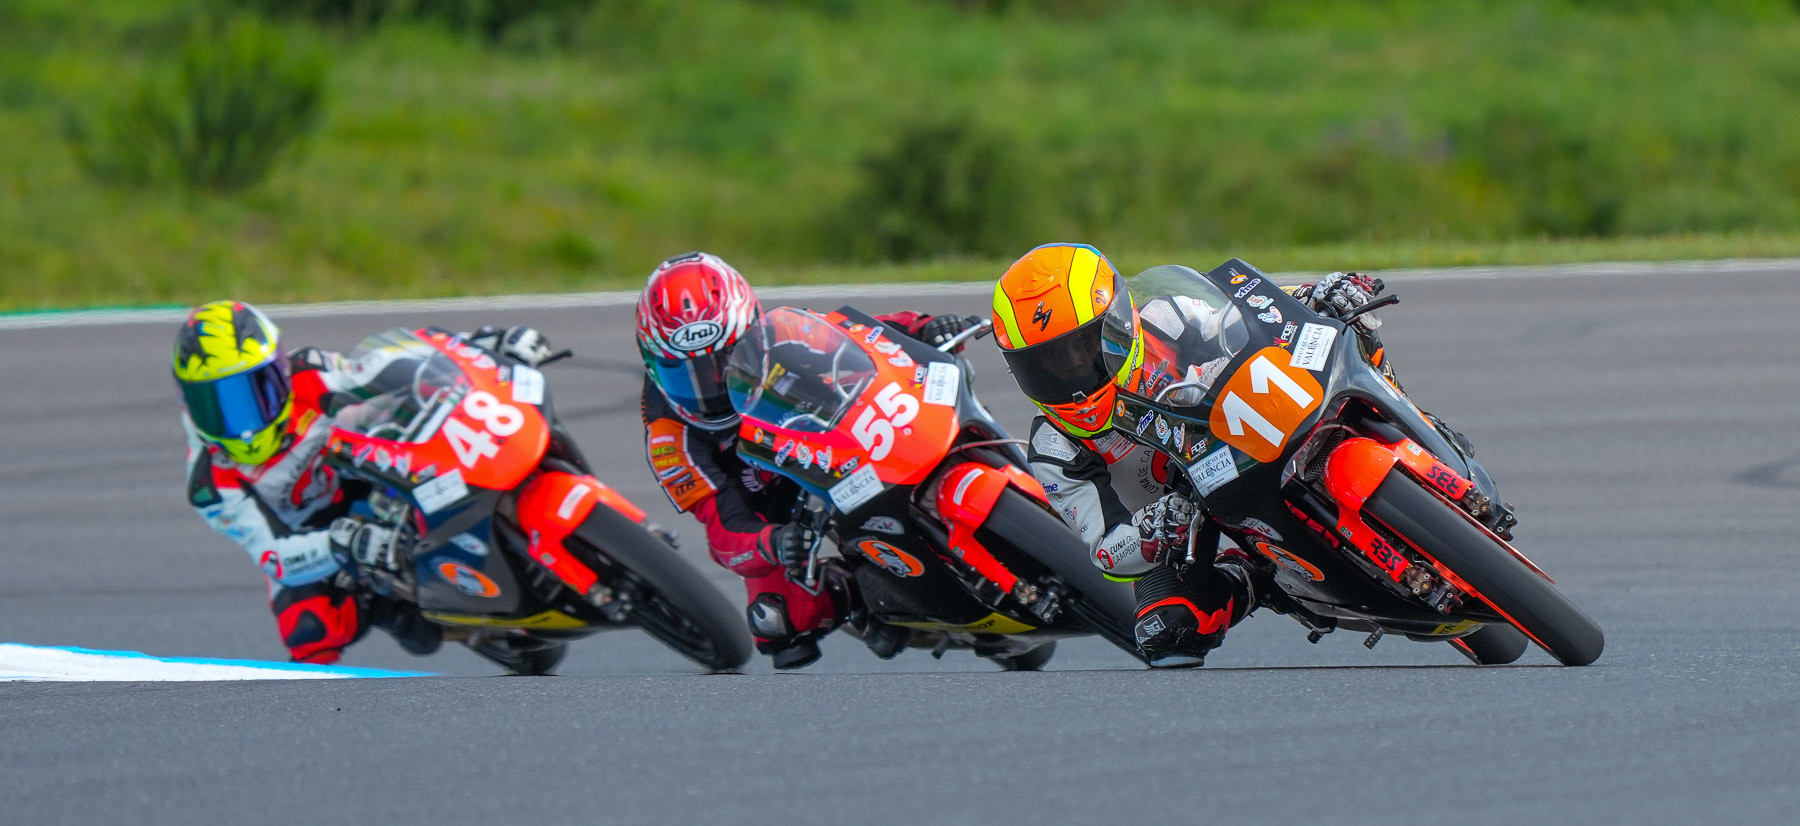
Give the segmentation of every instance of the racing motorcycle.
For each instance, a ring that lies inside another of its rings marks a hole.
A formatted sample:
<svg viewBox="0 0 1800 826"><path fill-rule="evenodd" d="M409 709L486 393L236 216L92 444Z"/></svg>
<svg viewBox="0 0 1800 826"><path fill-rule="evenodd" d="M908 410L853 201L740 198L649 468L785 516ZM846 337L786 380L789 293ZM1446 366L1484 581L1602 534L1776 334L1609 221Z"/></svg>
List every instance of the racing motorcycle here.
<svg viewBox="0 0 1800 826"><path fill-rule="evenodd" d="M734 349L725 374L732 401L742 418L736 450L752 465L794 480L802 490L795 517L834 540L839 556L823 561L816 540L802 582L809 590L827 588L852 634L864 637L874 620L912 630L908 644L942 656L949 648L966 649L1012 670L1037 670L1050 660L1057 639L1093 633L1140 657L1130 630L1135 606L1128 586L1107 581L1087 559L1085 544L1050 510L1044 489L1030 474L1024 453L975 398L970 364L950 351L992 328L984 321L937 348L889 331L877 320L849 306L824 314L782 306L765 313Z"/></svg>
<svg viewBox="0 0 1800 826"><path fill-rule="evenodd" d="M326 459L342 472L372 484L366 510L398 533L377 564L353 566L364 585L383 597L415 604L424 618L445 628L445 635L516 674L546 674L563 658L569 640L612 629L639 628L710 671L737 668L749 658L750 644L741 614L665 541L645 525L645 513L599 480L555 414L543 372L498 356L447 331L393 329L364 340L351 355L350 368L361 387L355 402L334 412Z"/></svg>
<svg viewBox="0 0 1800 826"><path fill-rule="evenodd" d="M1160 453L1176 490L1200 506L1189 534L1189 563L1196 548L1216 547L1220 531L1260 562L1275 585L1262 602L1308 627L1310 642L1339 628L1366 634L1369 648L1390 631L1421 641L1445 640L1477 664L1512 662L1533 642L1566 666L1591 664L1603 651L1603 630L1557 589L1549 576L1509 542L1516 519L1466 439L1414 405L1401 390L1376 339L1353 328L1356 316L1399 301L1393 294L1335 319L1315 313L1243 260L1234 259L1203 275L1185 266L1156 266L1127 280L1142 326L1140 368L1114 406L1115 431Z"/></svg>

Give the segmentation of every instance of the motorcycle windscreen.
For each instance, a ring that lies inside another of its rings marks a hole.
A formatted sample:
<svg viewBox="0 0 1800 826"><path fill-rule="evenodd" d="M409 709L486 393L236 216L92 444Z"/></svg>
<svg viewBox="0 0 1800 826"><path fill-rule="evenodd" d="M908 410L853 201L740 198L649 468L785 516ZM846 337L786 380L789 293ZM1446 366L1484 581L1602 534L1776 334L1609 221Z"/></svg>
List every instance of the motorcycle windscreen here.
<svg viewBox="0 0 1800 826"><path fill-rule="evenodd" d="M1226 295L1197 271L1179 265L1164 265L1145 270L1127 281L1138 311L1144 345L1144 381L1136 392L1174 408L1198 406L1224 373L1228 364L1249 342L1249 331L1238 308Z"/></svg>
<svg viewBox="0 0 1800 826"><path fill-rule="evenodd" d="M365 399L334 414L334 425L367 436L409 443L428 442L450 412L470 390L470 381L450 358L409 331L396 329L366 338L350 355L349 373L361 383L351 392Z"/></svg>
<svg viewBox="0 0 1800 826"><path fill-rule="evenodd" d="M877 373L873 360L841 329L813 313L790 307L779 307L764 314L734 348L726 370L726 381L733 408L746 418L768 423L780 428L821 433L832 431Z"/></svg>

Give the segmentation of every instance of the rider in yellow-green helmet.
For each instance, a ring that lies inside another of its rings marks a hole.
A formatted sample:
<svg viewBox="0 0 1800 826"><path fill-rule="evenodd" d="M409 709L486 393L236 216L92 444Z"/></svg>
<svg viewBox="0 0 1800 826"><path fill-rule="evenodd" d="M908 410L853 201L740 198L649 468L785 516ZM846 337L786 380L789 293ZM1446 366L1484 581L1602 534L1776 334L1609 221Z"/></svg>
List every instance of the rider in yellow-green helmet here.
<svg viewBox="0 0 1800 826"><path fill-rule="evenodd" d="M279 328L257 309L240 301L215 301L196 309L183 325L174 347L173 370L196 434L218 447L234 462L251 466L264 464L281 449L285 426L293 411L289 370L279 344Z"/></svg>

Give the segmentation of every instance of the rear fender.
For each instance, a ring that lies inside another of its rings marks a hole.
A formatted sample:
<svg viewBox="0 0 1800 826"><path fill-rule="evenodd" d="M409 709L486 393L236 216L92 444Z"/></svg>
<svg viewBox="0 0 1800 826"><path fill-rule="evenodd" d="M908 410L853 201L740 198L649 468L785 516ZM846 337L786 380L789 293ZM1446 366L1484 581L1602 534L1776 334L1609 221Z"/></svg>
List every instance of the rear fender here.
<svg viewBox="0 0 1800 826"><path fill-rule="evenodd" d="M529 540L528 555L579 594L586 595L599 579L598 574L565 547L565 540L584 522L595 507L604 505L641 524L646 513L594 477L553 471L541 473L521 490L517 500L518 521Z"/></svg>
<svg viewBox="0 0 1800 826"><path fill-rule="evenodd" d="M950 552L1007 592L1011 592L1019 579L976 539L975 532L987 519L1003 491L1010 485L1040 502L1047 502L1047 497L1041 485L1031 476L1020 469L1009 465L998 468L977 462L963 462L946 472L937 488L936 508L949 526Z"/></svg>

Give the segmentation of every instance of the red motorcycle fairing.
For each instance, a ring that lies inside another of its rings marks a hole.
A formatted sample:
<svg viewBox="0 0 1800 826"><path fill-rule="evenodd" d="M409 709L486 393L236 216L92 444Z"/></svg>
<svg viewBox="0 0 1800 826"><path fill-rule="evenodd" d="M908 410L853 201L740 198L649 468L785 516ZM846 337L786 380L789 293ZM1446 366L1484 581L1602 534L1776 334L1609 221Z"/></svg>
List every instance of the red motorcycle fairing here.
<svg viewBox="0 0 1800 826"><path fill-rule="evenodd" d="M936 508L950 526L950 551L1005 591L1011 592L1019 579L981 543L976 539L975 532L987 519L1004 489L1010 485L1040 502L1047 503L1047 495L1035 478L1010 465L999 468L971 461L958 464L940 476L935 499Z"/></svg>
<svg viewBox="0 0 1800 826"><path fill-rule="evenodd" d="M598 582L598 574L575 557L562 543L586 520L595 507L605 505L639 523L645 519L645 513L609 487L592 477L554 471L541 473L525 485L517 498L517 514L519 525L529 539L528 555L549 570L578 594L585 594Z"/></svg>

